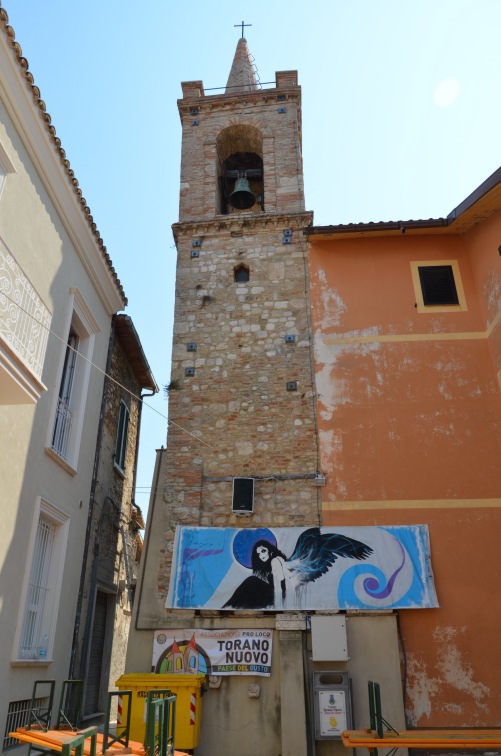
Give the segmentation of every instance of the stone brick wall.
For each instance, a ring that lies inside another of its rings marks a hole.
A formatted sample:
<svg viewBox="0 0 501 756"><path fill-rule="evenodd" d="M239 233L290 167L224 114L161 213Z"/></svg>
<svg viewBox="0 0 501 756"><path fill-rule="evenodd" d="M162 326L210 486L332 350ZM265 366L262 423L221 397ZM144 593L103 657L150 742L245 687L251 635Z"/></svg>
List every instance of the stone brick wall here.
<svg viewBox="0 0 501 756"><path fill-rule="evenodd" d="M258 129L261 136L261 148L263 163L265 213L296 213L304 211L304 194L301 147L301 123L300 88L287 81L281 90L260 90L243 95L195 97L189 92L178 104L183 130L183 147L181 165L180 204L180 220L211 219L220 211L218 205L218 166L217 139L223 130L236 125Z"/></svg>
<svg viewBox="0 0 501 756"><path fill-rule="evenodd" d="M312 379L311 336L305 244L301 229L312 220L308 213L293 215L220 216L216 224L179 224L175 226L178 254L172 368L171 380L180 386L170 392L167 450L164 454L161 487L166 519L166 542L159 568L159 583L166 590L172 541L176 524L221 527L319 525L320 493L312 479L318 468L315 413L315 393ZM232 477L255 477L254 513L247 519L232 513ZM242 263L249 269L249 282L236 284L233 270ZM200 239L199 257L191 258L193 239ZM292 229L292 244L283 244L283 229ZM288 382L297 382L297 391L287 391ZM195 376L185 376L185 368L195 368ZM187 351L187 343L196 343L196 352ZM287 344L285 335L294 335L295 341Z"/></svg>
<svg viewBox="0 0 501 756"><path fill-rule="evenodd" d="M175 529L178 524L217 527L299 526L320 524L320 492L313 480L319 464L318 459L307 253L303 229L312 223L312 214L304 211L301 141L301 95L296 72L277 73L277 89L231 94L204 96L202 82L183 86L184 99L177 101L183 128L180 197L180 222L173 227L178 252L171 382L179 388L170 390L167 448L162 457L157 498L152 513L156 547L157 600L161 606L167 590ZM262 160L263 210L257 205L245 212L228 208L228 214L222 214L220 195L222 165L229 155L252 154ZM255 481L253 514L247 518L232 513L233 477L252 477ZM241 264L249 270L249 282L236 282L234 273ZM189 342L196 343L196 351L187 351ZM296 382L297 390L286 390L290 382ZM293 232L284 245L284 231ZM186 368L194 368L195 374L187 377ZM287 334L296 338L286 343Z"/></svg>
<svg viewBox="0 0 501 756"><path fill-rule="evenodd" d="M111 378L106 378L103 424L90 527L79 634L76 653L75 669L80 671L86 632L88 645L91 639L93 603L96 589L109 593L106 637L103 656L103 676L101 682L102 706L105 701L104 695L109 685L113 686L116 680L124 672L125 654L131 619L133 591L130 582L135 580L138 569L135 559L137 547L136 540L137 524L133 519L133 491L137 437L139 431L140 403L137 398L141 392L141 388L119 339L115 333L109 370ZM123 473L114 465L116 438L120 404L123 399L130 411L125 466ZM121 527L125 536L125 544L122 536Z"/></svg>

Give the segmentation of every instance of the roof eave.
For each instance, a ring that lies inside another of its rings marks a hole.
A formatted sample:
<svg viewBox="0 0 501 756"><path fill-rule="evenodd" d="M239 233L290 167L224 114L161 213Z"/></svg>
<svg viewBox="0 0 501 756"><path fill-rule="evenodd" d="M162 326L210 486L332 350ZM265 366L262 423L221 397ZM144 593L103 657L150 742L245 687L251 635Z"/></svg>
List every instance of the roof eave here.
<svg viewBox="0 0 501 756"><path fill-rule="evenodd" d="M115 330L116 336L120 343L130 366L139 384L141 389L151 390L154 393L158 393L159 389L151 370L132 320L130 316L120 312L115 318Z"/></svg>
<svg viewBox="0 0 501 756"><path fill-rule="evenodd" d="M444 218L438 218L361 223L330 225L332 226L312 226L305 229L304 233L310 242L335 238L343 238L357 236L389 236L409 233L414 234L444 233L448 234L465 233L470 230L479 222L501 208L501 169L500 167Z"/></svg>

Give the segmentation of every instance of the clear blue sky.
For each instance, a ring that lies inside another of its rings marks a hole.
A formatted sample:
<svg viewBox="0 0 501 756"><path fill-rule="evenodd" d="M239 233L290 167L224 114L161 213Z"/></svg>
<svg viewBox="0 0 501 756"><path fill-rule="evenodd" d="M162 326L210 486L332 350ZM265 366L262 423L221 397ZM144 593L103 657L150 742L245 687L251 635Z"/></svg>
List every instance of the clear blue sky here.
<svg viewBox="0 0 501 756"><path fill-rule="evenodd" d="M446 215L501 164L501 103L499 95L501 67L501 0L277 0L256 0L252 3L166 0L46 0L2 0L14 30L128 297L128 314L132 317L159 386L169 383L173 300L176 255L170 225L177 220L181 131L176 102L181 95L180 81L202 79L206 88L225 86L240 32L233 24L252 23L244 32L263 83L273 81L276 70L298 69L303 93L303 145L306 203L317 225L352 222L437 217ZM136 502L147 510L156 448L165 444L168 406L162 393L144 408Z"/></svg>

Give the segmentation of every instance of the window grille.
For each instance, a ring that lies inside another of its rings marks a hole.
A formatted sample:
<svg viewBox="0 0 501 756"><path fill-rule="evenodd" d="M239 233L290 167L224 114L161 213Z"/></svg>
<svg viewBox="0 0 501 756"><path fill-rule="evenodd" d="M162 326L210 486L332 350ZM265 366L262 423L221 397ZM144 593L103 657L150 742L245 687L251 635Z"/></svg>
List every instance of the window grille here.
<svg viewBox="0 0 501 756"><path fill-rule="evenodd" d="M65 356L55 420L52 442L52 448L64 459L68 459L68 449L72 423L72 414L71 405L72 391L78 355L78 346L79 340L77 335L71 332L68 341Z"/></svg>
<svg viewBox="0 0 501 756"><path fill-rule="evenodd" d="M35 713L45 711L48 704L48 697L41 697L33 700L29 699L10 702L7 715L6 724L3 742L3 751L16 747L20 747L22 744L14 738L10 737L8 733L13 732L18 728L26 728L30 721L30 714L33 710Z"/></svg>
<svg viewBox="0 0 501 756"><path fill-rule="evenodd" d="M19 659L38 659L47 653L48 638L47 629L44 625L44 619L48 596L50 591L50 577L51 567L57 530L57 525L41 512L37 529L30 575L26 605L19 650Z"/></svg>

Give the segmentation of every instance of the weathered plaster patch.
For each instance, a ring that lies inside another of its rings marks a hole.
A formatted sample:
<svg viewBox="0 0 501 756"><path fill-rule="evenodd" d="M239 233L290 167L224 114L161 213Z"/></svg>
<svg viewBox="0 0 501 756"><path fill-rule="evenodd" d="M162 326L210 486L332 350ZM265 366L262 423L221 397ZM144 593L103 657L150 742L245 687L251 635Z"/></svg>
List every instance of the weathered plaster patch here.
<svg viewBox="0 0 501 756"><path fill-rule="evenodd" d="M418 371L420 369L421 363L418 359L414 358L407 354L398 362L398 369L399 373L414 372Z"/></svg>
<svg viewBox="0 0 501 756"><path fill-rule="evenodd" d="M444 331L444 322L442 318L433 318L432 323L431 331L434 333L440 333Z"/></svg>
<svg viewBox="0 0 501 756"><path fill-rule="evenodd" d="M430 717L432 709L432 698L437 692L439 688L438 680L430 678L427 672L426 664L409 653L408 658L408 680L407 693L411 704L410 708L407 712L408 719L413 726L416 726L422 717Z"/></svg>
<svg viewBox="0 0 501 756"><path fill-rule="evenodd" d="M487 302L487 306L491 317L495 317L499 308L501 308L501 281L497 272L492 271L485 282L483 288L483 295Z"/></svg>
<svg viewBox="0 0 501 756"><path fill-rule="evenodd" d="M321 268L318 272L318 277L320 284L321 291L320 296L323 311L321 323L321 328L326 330L335 326L339 326L343 315L347 308L346 305L338 293L328 284L326 273Z"/></svg>
<svg viewBox="0 0 501 756"><path fill-rule="evenodd" d="M433 431L434 435L450 437L451 438L457 436L455 427L452 422L443 422L441 423L437 421L434 426Z"/></svg>
<svg viewBox="0 0 501 756"><path fill-rule="evenodd" d="M326 472L331 473L335 471L339 472L343 467L337 462L342 452L342 437L340 433L337 433L333 430L321 430L319 433L322 461L322 469Z"/></svg>
<svg viewBox="0 0 501 756"><path fill-rule="evenodd" d="M350 403L350 392L348 384L346 380L333 379L332 374L332 367L329 365L325 365L316 375L316 383L319 400L324 406L321 410L321 415L324 420L330 420L337 406L344 404Z"/></svg>
<svg viewBox="0 0 501 756"><path fill-rule="evenodd" d="M480 711L488 710L488 702L491 691L487 686L474 680L474 670L465 658L457 644L458 636L466 632L466 626L456 627L446 626L435 628L432 637L438 647L436 668L437 676L431 677L424 661L410 654L408 658L408 697L411 703L408 716L413 725L417 725L422 717L430 717L432 710L437 708L454 715L461 715L464 710L464 704L450 701L451 696L447 691L451 689L465 695L465 701L473 702ZM468 714L469 718L474 714L469 706Z"/></svg>
<svg viewBox="0 0 501 756"><path fill-rule="evenodd" d="M365 357L380 350L381 345L379 341L356 341L369 337L375 337L379 336L379 328L375 327L361 330L335 334L334 339L349 339L349 343L337 343L333 344L325 343L325 341L331 338L332 334L326 334L319 331L315 332L315 352L318 362L323 363L333 363L341 357L347 354L353 354L359 357Z"/></svg>
<svg viewBox="0 0 501 756"><path fill-rule="evenodd" d="M337 500L342 500L346 498L348 493L348 490L346 486L342 481L338 480L336 482L337 496Z"/></svg>
<svg viewBox="0 0 501 756"><path fill-rule="evenodd" d="M460 634L465 632L466 626L457 627L447 626L442 627L436 627L433 633L433 640L437 642L448 643L450 642Z"/></svg>
<svg viewBox="0 0 501 756"><path fill-rule="evenodd" d="M377 341L373 341L363 342L362 339L370 337L371 339L380 335L380 328L377 326L373 326L363 329L345 332L337 335L340 337L346 339L350 339L352 343L336 345L338 350L354 350L357 355L365 356L374 351L380 349L381 344ZM360 339L359 343L356 339Z"/></svg>
<svg viewBox="0 0 501 756"><path fill-rule="evenodd" d="M437 360L434 364L434 368L439 372L446 372L452 375L456 376L460 371L464 371L466 368L465 362L457 358L452 358L445 361L443 360Z"/></svg>
<svg viewBox="0 0 501 756"><path fill-rule="evenodd" d="M367 382L365 388L365 392L368 399L372 399L381 397L383 395L383 391L377 386L371 384Z"/></svg>
<svg viewBox="0 0 501 756"><path fill-rule="evenodd" d="M318 364L322 366L316 373L316 388L321 405L319 409L322 419L328 421L332 418L332 414L338 406L352 403L353 399L351 393L352 383L350 378L343 378L339 376L347 371L339 370L336 375L335 368L344 358L358 358L370 355L375 359L375 354L380 348L380 342L366 342L339 344L324 344L325 334L318 332L315 335L315 355ZM366 330L343 334L340 338L359 338L378 335L379 331L377 326ZM376 386L371 385L366 388L369 397L378 396L380 392ZM376 373L376 381L378 385L383 385L383 377L381 373Z"/></svg>
<svg viewBox="0 0 501 756"><path fill-rule="evenodd" d="M388 419L388 436L391 441L400 441L400 435L398 432L399 424L396 416L388 416L387 421Z"/></svg>
<svg viewBox="0 0 501 756"><path fill-rule="evenodd" d="M474 681L473 676L474 672L472 667L465 659L461 657L461 652L457 645L451 642L452 634L438 650L438 659L437 668L444 682L457 690L465 692L474 699L476 705L481 709L486 709L489 705L482 700L490 694L490 689L483 683ZM435 630L434 639L436 639L437 632Z"/></svg>
<svg viewBox="0 0 501 756"><path fill-rule="evenodd" d="M453 397L451 392L448 388L445 382L441 382L438 387L438 390L441 395L447 400L452 400Z"/></svg>
<svg viewBox="0 0 501 756"><path fill-rule="evenodd" d="M442 709L447 712L451 713L458 716L462 714L463 712L463 706L456 704L451 703L447 703L443 705Z"/></svg>

